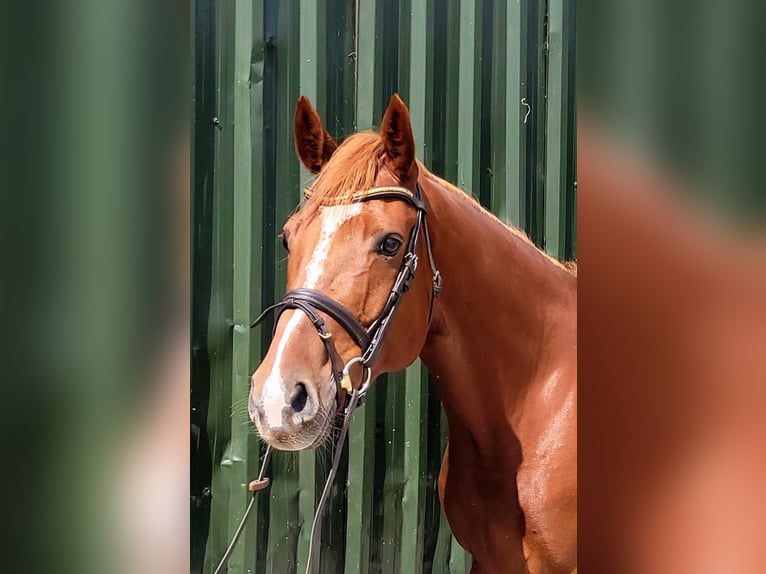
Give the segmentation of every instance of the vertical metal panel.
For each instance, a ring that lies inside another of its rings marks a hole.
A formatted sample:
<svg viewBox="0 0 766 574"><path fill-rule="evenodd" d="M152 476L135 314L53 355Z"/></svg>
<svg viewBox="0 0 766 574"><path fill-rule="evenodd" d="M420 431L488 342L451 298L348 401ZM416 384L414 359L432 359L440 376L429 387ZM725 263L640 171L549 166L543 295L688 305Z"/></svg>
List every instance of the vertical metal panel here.
<svg viewBox="0 0 766 574"><path fill-rule="evenodd" d="M506 68L508 34L506 21L508 8L506 2L500 1L495 1L493 7L491 18L493 28L492 33L492 43L491 92L490 97L491 107L490 120L491 130L490 139L491 143L490 174L490 188L488 207L501 217L505 217L506 197L506 164L507 157L506 147L509 143L512 147L516 142L508 142L506 128L506 114L515 112L507 110L506 105L507 82L505 74Z"/></svg>
<svg viewBox="0 0 766 574"><path fill-rule="evenodd" d="M522 136L528 117L529 110L523 77L523 55L526 49L526 39L523 33L522 8L521 1L507 3L506 20L506 31L507 35L505 67L506 83L506 116L505 127L506 131L505 170L503 177L505 188L502 195L496 194L497 202L493 209L501 219L519 227L524 226L526 205L526 173L524 169L526 153L526 141Z"/></svg>
<svg viewBox="0 0 766 574"><path fill-rule="evenodd" d="M347 516L345 574L365 574L370 570L371 556L370 550L372 533L373 497L374 490L373 479L375 471L375 435L377 388L373 387L367 395L365 406L355 414L349 432L348 490L347 496L348 512Z"/></svg>
<svg viewBox="0 0 766 574"><path fill-rule="evenodd" d="M355 39L356 27L355 2L351 0L327 0L324 4L324 20L317 34L324 36L323 55L324 68L321 73L324 108L318 108L327 128L338 142L354 131L356 110L355 105L356 86L355 77L356 66ZM340 572L344 571L347 514L346 491L349 447L348 442L344 447L339 469L322 518L322 529L316 558L317 572ZM331 465L332 449L322 449L318 455L320 484L316 488L321 489Z"/></svg>
<svg viewBox="0 0 766 574"><path fill-rule="evenodd" d="M427 373L418 359L406 372L404 383L404 409L403 448L403 466L402 529L400 534L401 572L420 572L423 556L424 494L422 490L425 469L427 414L427 400L428 396ZM429 99L426 92L432 68L427 67L427 59L432 50L432 42L427 33L428 22L427 17L429 0L412 0L409 15L409 37L405 36L401 52L409 52L409 87L408 102L418 157L426 159L432 146L426 140L426 109Z"/></svg>
<svg viewBox="0 0 766 574"><path fill-rule="evenodd" d="M445 29L442 33L446 36L446 45L443 53L446 57L445 84L441 86L436 86L435 89L443 90L445 99L444 108L444 116L440 118L434 118L434 123L445 122L444 135L444 169L441 175L448 180L455 183L459 183L458 172L458 135L460 127L459 118L460 92L459 87L461 83L468 80L461 77L459 64L460 52L460 25L461 19L460 0L447 0Z"/></svg>
<svg viewBox="0 0 766 574"><path fill-rule="evenodd" d="M212 463L208 446L207 417L210 394L209 359L207 348L207 332L209 317L210 278L212 250L212 194L209 188L212 184L215 132L212 119L215 115L215 67L210 63L215 54L213 9L211 0L199 0L191 13L192 28L195 32L194 95L191 156L194 162L191 174L192 228L192 281L195 287L192 293L191 334L191 434L193 438L190 460L190 490L191 498L190 525L191 569L198 572L202 570L209 531L209 488L212 472Z"/></svg>
<svg viewBox="0 0 766 574"><path fill-rule="evenodd" d="M562 90L566 88L565 69L567 62L562 52L563 46L562 32L564 12L563 8L564 0L549 0L548 27L548 65L546 109L546 161L545 214L545 238L544 247L550 254L556 257L563 252L563 232L562 225L565 213L561 213L566 203L563 194L566 184L563 180L565 173L564 161L566 156L565 139L561 137L566 131L567 112L566 107L566 95Z"/></svg>
<svg viewBox="0 0 766 574"><path fill-rule="evenodd" d="M376 468L379 477L374 505L376 521L372 543L373 561L383 572L400 572L400 541L402 522L403 456L404 388L407 383L407 372L400 372L381 377L374 383L378 388L378 408L377 415L382 422L376 434ZM376 88L379 96L378 126L392 93L397 92L407 97L409 77L402 65L402 51L406 51L409 45L409 39L401 28L409 26L408 15L409 2L383 2L381 4L381 52L382 56L380 80Z"/></svg>
<svg viewBox="0 0 766 574"><path fill-rule="evenodd" d="M357 29L357 35L355 48L356 56L356 123L356 131L362 131L372 130L377 120L374 114L376 72L379 67L377 52L379 28L378 12L376 0L359 0L358 4L359 12L356 23Z"/></svg>
<svg viewBox="0 0 766 574"><path fill-rule="evenodd" d="M528 0L524 8L524 18L526 26L526 69L524 79L526 86L526 100L530 106L526 126L527 152L526 162L527 178L527 219L524 227L531 239L540 247L544 244L544 227L545 215L544 210L545 188L545 149L546 133L545 128L546 112L545 93L546 67L546 47L547 39L545 34L547 3Z"/></svg>
<svg viewBox="0 0 766 574"><path fill-rule="evenodd" d="M244 327L261 306L276 300L284 290L285 257L276 233L301 198L300 189L312 177L293 156L292 110L298 94L308 94L338 141L354 131L376 128L392 92L399 91L410 107L418 155L425 165L477 197L502 219L519 225L560 258L574 253L574 109L572 92L574 4L571 0L520 1L437 0L298 0L291 2L240 0L216 3L216 60L218 93L213 195L212 274L208 347L211 385L208 424L214 470L212 507L205 565L207 572L222 553L247 501L246 482L258 471L259 445L245 418L249 376L259 361L270 325L251 332ZM472 558L455 542L439 509L435 485L446 438L446 421L429 389L426 370L417 362L405 371L380 378L352 423L348 444L324 520L317 572L469 572ZM275 453L271 485L231 562L229 572L302 572L306 562L309 532L317 497L329 467L330 452Z"/></svg>
<svg viewBox="0 0 766 574"><path fill-rule="evenodd" d="M255 317L265 302L263 289L264 281L264 273L267 267L263 245L258 239L263 237L264 220L263 216L267 190L265 183L265 143L263 135L265 126L265 72L266 40L264 36L265 24L265 11L263 3L256 3L253 7L253 45L250 64L250 92L252 140L252 191L258 203L253 205L253 217L260 220L260 232L250 238L254 249L254 255L251 261L252 286L253 294L250 318ZM246 550L246 572L253 572L252 564L264 565L267 558L265 541L269 533L264 522L254 520L254 524L248 525L248 531L255 530L256 547L254 551ZM250 477L256 476L261 464L264 449L251 429L250 439L249 460ZM264 327L260 326L252 333L253 353L253 365L251 371L259 361L262 355L264 336ZM256 501L254 516L265 516L268 509L268 501L265 497Z"/></svg>
<svg viewBox="0 0 766 574"><path fill-rule="evenodd" d="M437 539L432 562L432 574L448 574L452 542L452 535L446 517L440 508ZM439 454L434 462L441 463L442 454L445 450L447 445L447 424L446 415L443 409L441 409L440 418L440 429Z"/></svg>
<svg viewBox="0 0 766 574"><path fill-rule="evenodd" d="M281 217L284 213L289 179L287 160L284 151L284 128L285 114L280 104L287 93L290 78L280 73L281 67L290 68L289 32L291 23L289 10L274 0L265 0L264 4L264 29L265 47L264 70L264 126L263 137L265 144L264 174L266 191L264 206L264 229L260 239L264 252L264 260L271 262L264 274L262 286L265 301L274 301L284 289L284 269L282 247L277 242L277 235ZM298 501L298 461L294 454L272 458L271 469L272 486L265 493L268 497L268 535L266 549L265 573L272 574L294 571L296 559L295 549L300 531ZM269 317L262 325L264 334L271 330L273 317Z"/></svg>
<svg viewBox="0 0 766 574"><path fill-rule="evenodd" d="M270 208L263 236L264 254L270 277L263 279L269 282L270 301L278 298L285 290L286 256L278 235L284 222L300 201L298 164L293 149L292 126L293 106L298 94L298 82L300 77L298 4L294 2L265 1L267 49L269 56L266 63L267 85L271 98L268 113L270 130L263 135L273 148L274 164L265 167L271 172L268 191ZM297 565L297 547L301 532L300 485L306 479L302 475L298 455L286 454L272 459L272 485L268 491L270 496L269 515L269 530L266 572L276 574L294 571Z"/></svg>
<svg viewBox="0 0 766 574"><path fill-rule="evenodd" d="M367 574L371 568L370 541L372 535L373 477L375 470L375 417L377 386L373 386L367 396L365 406L356 412L349 428L349 452L348 475L345 574ZM357 20L356 57L356 103L355 124L358 131L372 130L374 121L374 92L377 63L376 53L377 37L377 8L375 0L360 0Z"/></svg>
<svg viewBox="0 0 766 574"><path fill-rule="evenodd" d="M214 148L215 158L213 242L211 269L212 276L208 346L210 361L211 390L208 417L208 423L213 465L211 515L211 523L206 555L206 567L210 568L212 561L223 552L230 533L230 516L243 511L230 507L229 496L231 492L228 469L231 465L228 455L231 429L229 422L231 410L230 398L231 380L231 342L226 322L231 316L231 240L225 235L231 224L231 145L232 131L227 127L231 120L231 90L219 96L216 108L216 123L219 127ZM233 8L219 5L216 11L216 41L218 85L232 84L231 63L233 59L231 39L233 35Z"/></svg>
<svg viewBox="0 0 766 574"><path fill-rule="evenodd" d="M320 81L318 60L321 48L320 38L324 33L319 27L321 22L319 17L322 7L317 0L301 0L299 7L299 84L299 93L308 97L315 106L319 105L318 98ZM310 532L317 501L316 486L318 480L317 471L317 459L315 450L310 450L299 453L299 517L300 531L296 554L296 571L300 573L305 572L310 542ZM298 201L302 200L301 190L311 180L312 174L301 164L299 170ZM284 103L292 112L293 101L288 100ZM292 138L292 121L290 121L288 132Z"/></svg>
<svg viewBox="0 0 766 574"><path fill-rule="evenodd" d="M476 63L479 46L476 36L477 23L476 18L476 12L477 4L475 0L461 0L460 4L459 31L459 60L458 67L459 71L458 96L458 131L457 135L458 147L457 185L466 191L478 194L478 180L476 173L477 160L479 151L475 113L476 87L479 83L476 76Z"/></svg>
<svg viewBox="0 0 766 574"><path fill-rule="evenodd" d="M570 170L567 163L572 159L568 152L571 144L567 136L572 118L570 91L570 68L573 64L571 51L567 49L570 31L566 25L570 2L566 0L549 0L548 35L547 119L546 128L546 180L545 201L546 205L545 244L546 250L555 257L563 257L567 251L567 205L568 195L573 193L573 183L570 179Z"/></svg>
<svg viewBox="0 0 766 574"><path fill-rule="evenodd" d="M402 512L402 529L400 534L401 572L420 572L423 559L424 494L422 489L424 480L426 447L427 403L428 395L427 374L419 360L407 370L404 392L403 467Z"/></svg>
<svg viewBox="0 0 766 574"><path fill-rule="evenodd" d="M249 500L249 494L245 487L252 474L252 445L246 412L241 406L247 404L250 373L258 361L260 345L254 342L259 338L250 332L249 325L253 307L260 305L259 291L251 287L260 277L254 273L252 237L261 235L261 220L253 205L261 198L254 191L253 181L250 86L251 54L253 49L254 21L253 6L248 2L237 2L235 6L234 49L233 169L233 252L233 278L232 381L231 396L232 414L231 419L232 431L230 453L232 467L230 505L235 508L244 508ZM241 544L232 558L231 572L246 571L247 556L256 551L255 532L252 526L243 536ZM237 527L236 513L231 515L230 530Z"/></svg>

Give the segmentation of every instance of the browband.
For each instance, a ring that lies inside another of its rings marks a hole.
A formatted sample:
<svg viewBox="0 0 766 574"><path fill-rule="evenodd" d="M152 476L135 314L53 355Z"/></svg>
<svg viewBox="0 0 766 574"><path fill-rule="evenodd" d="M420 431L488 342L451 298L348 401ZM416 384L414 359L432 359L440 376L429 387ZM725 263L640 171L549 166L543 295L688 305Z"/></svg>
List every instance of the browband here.
<svg viewBox="0 0 766 574"><path fill-rule="evenodd" d="M345 203L355 203L362 202L374 199L404 199L421 211L427 214L427 207L420 194L416 194L403 187L397 186L378 186L367 190L357 191L343 197L326 200L328 205L339 205ZM309 199L314 195L314 190L310 188L304 188L304 198Z"/></svg>

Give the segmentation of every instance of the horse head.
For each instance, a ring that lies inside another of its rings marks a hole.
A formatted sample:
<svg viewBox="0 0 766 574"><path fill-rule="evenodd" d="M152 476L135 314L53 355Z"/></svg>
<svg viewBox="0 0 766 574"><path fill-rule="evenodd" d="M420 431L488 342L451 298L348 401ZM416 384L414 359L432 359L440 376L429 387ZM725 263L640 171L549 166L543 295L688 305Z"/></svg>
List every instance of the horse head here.
<svg viewBox="0 0 766 574"><path fill-rule="evenodd" d="M250 415L264 441L281 450L299 450L318 446L330 435L335 415L347 392L380 374L404 368L416 359L425 341L435 293L427 273L415 273L417 262L431 260L425 223L425 206L420 193L414 140L407 106L394 94L385 113L379 134L370 132L352 135L338 146L323 125L319 116L306 97L299 98L294 121L295 148L301 161L317 177L307 192L307 202L282 227L283 243L288 252L287 293L280 305L273 338L263 361L252 376L249 403ZM347 365L348 381L340 386L340 365ZM439 277L432 262L435 280Z"/></svg>

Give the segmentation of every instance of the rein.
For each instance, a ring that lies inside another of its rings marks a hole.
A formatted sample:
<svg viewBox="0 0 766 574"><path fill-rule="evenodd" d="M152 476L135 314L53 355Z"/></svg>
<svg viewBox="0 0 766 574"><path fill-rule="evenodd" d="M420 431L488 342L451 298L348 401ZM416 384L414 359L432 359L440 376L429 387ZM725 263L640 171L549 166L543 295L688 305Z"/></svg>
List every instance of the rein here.
<svg viewBox="0 0 766 574"><path fill-rule="evenodd" d="M409 290L418 267L417 244L422 230L432 274L432 291L429 303L428 323L430 324L435 300L442 288L442 277L435 264L426 220L427 206L423 200L420 186L417 182L415 192L399 186L381 186L353 193L350 202L357 203L377 199L396 199L408 202L417 210L417 220L410 234L401 266L382 310L366 329L356 317L341 304L323 293L314 289L298 288L288 291L279 302L269 306L251 323L250 328L259 325L270 312L276 312L272 337L275 332L279 317L286 309L298 309L306 315L316 330L330 359L332 374L336 389L336 413L343 412L344 420L335 448L332 466L316 509L311 530L306 572L310 573L315 532L321 523L321 513L335 476L353 412L361 403L371 384L371 365L377 355L403 295ZM264 477L273 447L267 446L257 480L251 482L249 488L253 495L229 545L214 572L219 574L226 565L243 530L258 493L269 485L269 479ZM320 312L329 316L342 327L360 349L360 355L351 359L339 370L341 359ZM358 389L353 388L349 369L358 362L363 368L363 381ZM304 193L308 199L312 194L308 188ZM350 398L344 407L344 401L350 394Z"/></svg>

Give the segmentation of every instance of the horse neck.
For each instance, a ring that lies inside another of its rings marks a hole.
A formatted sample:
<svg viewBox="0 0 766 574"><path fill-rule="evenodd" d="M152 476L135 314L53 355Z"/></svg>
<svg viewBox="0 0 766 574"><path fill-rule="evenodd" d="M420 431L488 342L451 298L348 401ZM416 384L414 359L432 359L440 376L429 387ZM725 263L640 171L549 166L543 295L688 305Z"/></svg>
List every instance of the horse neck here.
<svg viewBox="0 0 766 574"><path fill-rule="evenodd" d="M458 427L467 430L476 446L489 452L523 414L524 403L540 380L560 367L562 353L573 353L576 343L576 280L566 270L540 251L519 232L511 229L485 211L472 199L430 173L420 179L429 206L428 221L435 260L444 280L444 288L436 303L433 320L421 357L434 378L450 424L450 440Z"/></svg>

